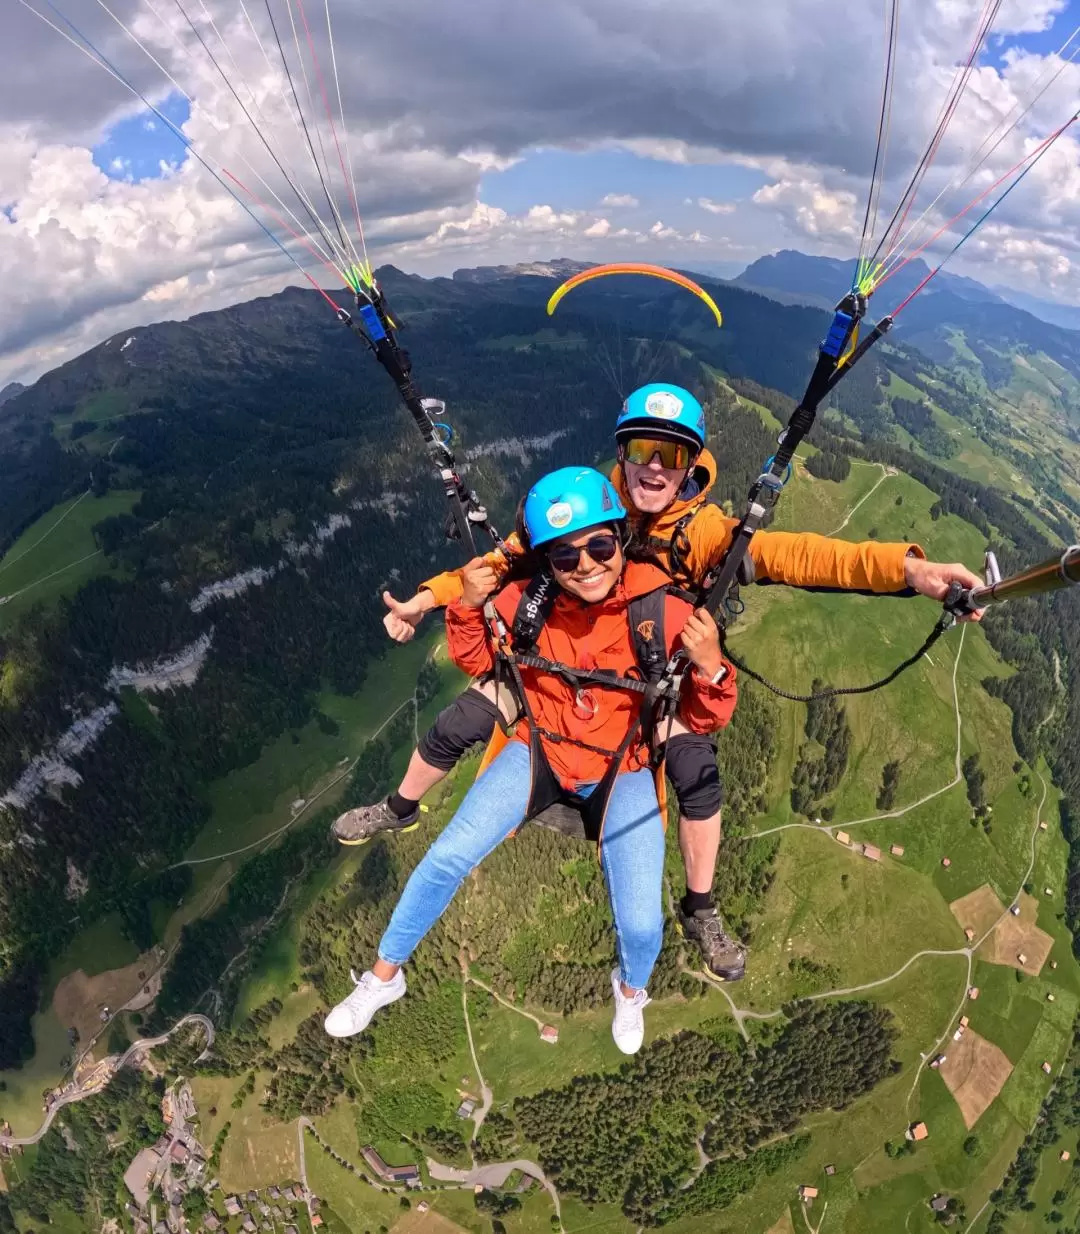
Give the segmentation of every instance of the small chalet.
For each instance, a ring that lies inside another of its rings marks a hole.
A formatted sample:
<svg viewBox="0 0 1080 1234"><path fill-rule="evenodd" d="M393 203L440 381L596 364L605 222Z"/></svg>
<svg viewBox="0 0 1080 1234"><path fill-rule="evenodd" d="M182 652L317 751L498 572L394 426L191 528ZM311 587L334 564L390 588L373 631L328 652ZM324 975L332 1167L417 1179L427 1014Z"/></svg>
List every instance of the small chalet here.
<svg viewBox="0 0 1080 1234"><path fill-rule="evenodd" d="M850 835L843 831L837 831L834 837L836 841L844 845L850 845Z"/></svg>
<svg viewBox="0 0 1080 1234"><path fill-rule="evenodd" d="M944 856L941 860L942 867L946 868L950 868L952 863L950 857Z"/></svg>
<svg viewBox="0 0 1080 1234"><path fill-rule="evenodd" d="M1063 1162L1068 1162L1070 1159L1070 1154L1068 1150L1062 1150L1059 1156L1059 1160Z"/></svg>
<svg viewBox="0 0 1080 1234"><path fill-rule="evenodd" d="M935 1195L930 1202L930 1208L936 1212L946 1212L948 1204L948 1197L943 1195Z"/></svg>
<svg viewBox="0 0 1080 1234"><path fill-rule="evenodd" d="M904 846L896 844L890 845L890 854L896 857L902 857L904 854Z"/></svg>
<svg viewBox="0 0 1080 1234"><path fill-rule="evenodd" d="M818 1188L807 1185L801 1185L798 1190L799 1197L804 1203L809 1204L818 1196L819 1192Z"/></svg>
<svg viewBox="0 0 1080 1234"><path fill-rule="evenodd" d="M906 1133L906 1137L913 1141L918 1142L928 1138L928 1128L924 1122L918 1122L911 1125Z"/></svg>
<svg viewBox="0 0 1080 1234"><path fill-rule="evenodd" d="M1048 1061L1044 1061L1042 1065L1042 1070L1045 1074L1049 1075L1052 1073L1052 1069L1051 1065Z"/></svg>
<svg viewBox="0 0 1080 1234"><path fill-rule="evenodd" d="M969 1027L969 1017L965 1015L960 1017L959 1023L960 1027L965 1028Z"/></svg>
<svg viewBox="0 0 1080 1234"><path fill-rule="evenodd" d="M1025 953L1017 953L1017 960L1019 964L1023 965L1027 963L1027 957Z"/></svg>
<svg viewBox="0 0 1080 1234"><path fill-rule="evenodd" d="M559 1037L559 1031L557 1027L552 1025L544 1025L540 1031L540 1039L546 1043L557 1044Z"/></svg>
<svg viewBox="0 0 1080 1234"><path fill-rule="evenodd" d="M970 1001L975 1001L978 999L980 991L978 986L973 986L968 988L967 996Z"/></svg>
<svg viewBox="0 0 1080 1234"><path fill-rule="evenodd" d="M239 1199L235 1196L227 1196L224 1202L226 1213L230 1216L237 1216L242 1212L242 1207Z"/></svg>
<svg viewBox="0 0 1080 1234"><path fill-rule="evenodd" d="M864 844L862 848L863 855L868 859L876 862L881 860L881 852L879 848L870 844Z"/></svg>
<svg viewBox="0 0 1080 1234"><path fill-rule="evenodd" d="M824 1171L827 1176L831 1176L835 1175L836 1169L835 1164L828 1164L824 1166Z"/></svg>
<svg viewBox="0 0 1080 1234"><path fill-rule="evenodd" d="M967 941L973 941L975 934L974 930L970 927L964 929L964 934Z"/></svg>

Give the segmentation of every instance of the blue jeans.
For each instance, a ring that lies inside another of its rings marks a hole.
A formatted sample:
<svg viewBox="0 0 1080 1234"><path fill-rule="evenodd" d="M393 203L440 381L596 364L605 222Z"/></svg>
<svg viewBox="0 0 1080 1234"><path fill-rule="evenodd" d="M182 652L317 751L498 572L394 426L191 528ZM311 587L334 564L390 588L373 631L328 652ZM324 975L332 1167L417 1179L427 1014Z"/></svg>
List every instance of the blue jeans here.
<svg viewBox="0 0 1080 1234"><path fill-rule="evenodd" d="M379 958L394 964L403 964L449 904L465 877L523 821L529 794L529 751L523 743L512 740L470 789L457 812L412 873L379 946ZM608 809L601 849L601 858L615 925L621 980L635 990L646 987L661 946L663 927L661 888L664 857L664 834L652 774L645 770L623 773L616 779ZM594 786L587 786L580 794L586 797Z"/></svg>

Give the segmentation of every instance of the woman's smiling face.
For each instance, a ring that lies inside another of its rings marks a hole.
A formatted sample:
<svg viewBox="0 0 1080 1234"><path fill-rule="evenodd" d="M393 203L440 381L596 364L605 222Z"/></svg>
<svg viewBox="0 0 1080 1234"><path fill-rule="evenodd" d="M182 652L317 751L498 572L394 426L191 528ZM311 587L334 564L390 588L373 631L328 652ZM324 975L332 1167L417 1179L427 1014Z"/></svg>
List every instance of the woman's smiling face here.
<svg viewBox="0 0 1080 1234"><path fill-rule="evenodd" d="M624 558L618 535L611 526L601 525L564 536L544 547L556 579L564 590L588 603L596 603L606 598L614 587L622 573ZM577 554L576 564L570 565L574 550Z"/></svg>

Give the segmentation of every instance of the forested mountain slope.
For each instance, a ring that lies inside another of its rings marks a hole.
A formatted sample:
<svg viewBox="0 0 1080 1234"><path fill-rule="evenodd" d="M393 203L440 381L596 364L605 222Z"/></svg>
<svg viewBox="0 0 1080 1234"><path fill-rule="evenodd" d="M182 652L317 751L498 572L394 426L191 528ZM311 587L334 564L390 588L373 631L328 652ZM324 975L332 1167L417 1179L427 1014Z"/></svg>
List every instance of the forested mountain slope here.
<svg viewBox="0 0 1080 1234"><path fill-rule="evenodd" d="M466 785L463 773L420 835L327 866L324 816L286 830L276 848L222 836L205 854L240 852L227 895L195 877L201 916L187 918L155 1006L162 1024L203 999L225 1030L208 1084L260 1083L268 1134L304 1113L402 1151L388 1125L452 1159L452 1078L468 1067L460 1026L462 958L503 997L559 1018L576 1055L517 1067L501 1045L521 1017L482 1000L477 1026L505 1111L486 1128L493 1154L525 1144L568 1192L622 1223L691 1223L747 1197L729 1229L766 1229L798 1170L845 1162L850 1211L898 1178L878 1159L859 1174L856 1139L900 1134L899 1119L937 1101L943 1154L933 1167L985 1199L1008 1160L959 1159L960 1115L921 1060L949 1024L965 967L990 989L980 1009L1009 1020L1008 971L967 955L951 904L985 884L1006 905L1024 884L1056 887L1037 915L1062 973L1019 992L1032 1036L1019 1043L988 1020L978 1030L1008 1053L1018 1077L987 1114L1010 1158L1041 1099L1035 1050L1061 1057L1080 987L1067 936L1080 904L1059 894L1065 877L1055 792L1040 800L1044 755L1065 795L1061 819L1070 842L1077 827L1080 633L1075 597L1015 606L888 692L809 716L748 687L723 747L729 841L717 889L727 915L752 943L752 977L736 993L741 1039L721 997L682 969L689 959L670 937L657 980L656 1048L641 1058L639 1083L619 1082L599 1011L611 948L599 874L586 855L533 830L497 856L419 956L413 1003L348 1055L328 1055L312 1014L343 991L349 966L375 938L412 863ZM15 482L0 498L6 575L50 552L93 501L126 493L125 509L92 524L95 578L38 608L0 605L0 1070L32 1055L31 1019L56 953L107 913L144 954L188 890L191 867L169 870L206 833L225 784L307 737L336 741L330 698L386 708L380 589L406 592L456 552L442 545L443 501L411 425L377 367L312 292L293 292L116 337L13 397L0 414L0 466L14 461ZM709 281L726 315L722 331L681 291L634 282L580 290L548 321L542 308L555 283L546 266L427 280L381 271L425 392L446 399L459 453L501 528L528 480L553 465L607 458L620 391L660 373L704 395L721 468L716 498L738 504L805 380L826 314ZM1054 398L1011 420L1003 404L899 339L844 384L779 512L780 525L883 539L919 539L938 555L976 561L988 541L1016 564L1051 553L1076 528L1076 449ZM878 675L919 644L934 615L929 603L802 595L758 588L732 637L746 657L797 689ZM408 710L358 755L343 800L366 800L390 786L393 758L413 737ZM790 999L864 987L901 968L920 945L942 954L881 992L882 1004L829 1002L785 1016ZM262 974L256 941L287 912L288 978ZM876 867L833 834L865 822L855 841L907 845L906 861ZM574 1128L609 1101L628 1114L595 1123L595 1141L580 1162L570 1160ZM665 1111L672 1057L664 1035L693 1029L672 1110ZM270 989L286 1006L280 1032L244 1021ZM851 1145L831 1122L804 1144L805 1130L853 1101ZM418 1085L413 1106L395 1105L394 1076ZM418 706L449 687L429 666ZM832 1033L837 1052L814 1059L813 1041ZM1069 883L1080 889L1080 834ZM666 1130L645 1143L638 1124Z"/></svg>

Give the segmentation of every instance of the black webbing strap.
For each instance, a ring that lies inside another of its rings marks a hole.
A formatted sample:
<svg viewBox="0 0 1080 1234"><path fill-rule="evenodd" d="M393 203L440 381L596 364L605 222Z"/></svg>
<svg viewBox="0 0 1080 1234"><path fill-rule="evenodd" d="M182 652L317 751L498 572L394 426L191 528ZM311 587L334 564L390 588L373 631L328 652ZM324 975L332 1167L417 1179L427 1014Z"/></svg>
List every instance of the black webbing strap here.
<svg viewBox="0 0 1080 1234"><path fill-rule="evenodd" d="M954 618L946 611L938 621L919 649L897 666L883 678L865 685L845 687L829 687L811 694L800 694L785 690L745 664L727 645L725 628L721 626L721 646L724 654L739 670L777 695L791 701L807 703L837 696L858 695L873 692L890 684L904 672L918 662L953 624Z"/></svg>

